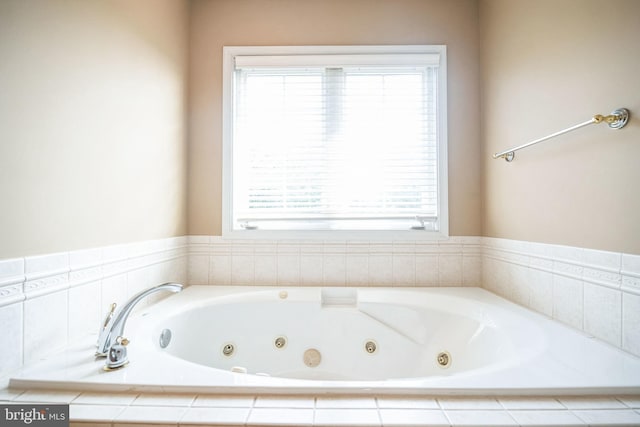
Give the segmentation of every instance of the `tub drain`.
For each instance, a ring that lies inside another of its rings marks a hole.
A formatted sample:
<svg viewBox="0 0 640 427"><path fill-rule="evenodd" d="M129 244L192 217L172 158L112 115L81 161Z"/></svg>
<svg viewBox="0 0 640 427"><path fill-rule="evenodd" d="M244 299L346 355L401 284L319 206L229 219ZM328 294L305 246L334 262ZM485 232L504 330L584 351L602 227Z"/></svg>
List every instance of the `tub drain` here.
<svg viewBox="0 0 640 427"><path fill-rule="evenodd" d="M169 344L171 340L172 336L171 330L169 329L163 329L163 330L160 335L159 340L159 344L161 348L166 348Z"/></svg>
<svg viewBox="0 0 640 427"><path fill-rule="evenodd" d="M222 352L224 356L230 356L234 353L235 349L234 345L230 343L226 343L222 348Z"/></svg>
<svg viewBox="0 0 640 427"><path fill-rule="evenodd" d="M451 360L451 356L448 352L444 351L445 352L440 352L437 356L437 362L439 366L443 368L447 368L450 366Z"/></svg>

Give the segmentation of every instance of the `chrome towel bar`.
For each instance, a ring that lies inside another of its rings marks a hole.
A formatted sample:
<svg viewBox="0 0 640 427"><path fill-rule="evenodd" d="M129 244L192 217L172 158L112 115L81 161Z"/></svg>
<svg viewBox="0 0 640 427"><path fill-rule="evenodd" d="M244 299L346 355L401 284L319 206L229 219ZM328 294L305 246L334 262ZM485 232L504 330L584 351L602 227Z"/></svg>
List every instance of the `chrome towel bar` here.
<svg viewBox="0 0 640 427"><path fill-rule="evenodd" d="M605 116L598 114L594 116L589 120L560 131L554 133L544 137L516 147L500 152L493 154L493 159L503 158L508 162L513 161L516 151L536 144L583 127L592 124L606 122L611 129L621 129L627 124L630 114L629 110L625 108L620 108L615 110L609 115Z"/></svg>

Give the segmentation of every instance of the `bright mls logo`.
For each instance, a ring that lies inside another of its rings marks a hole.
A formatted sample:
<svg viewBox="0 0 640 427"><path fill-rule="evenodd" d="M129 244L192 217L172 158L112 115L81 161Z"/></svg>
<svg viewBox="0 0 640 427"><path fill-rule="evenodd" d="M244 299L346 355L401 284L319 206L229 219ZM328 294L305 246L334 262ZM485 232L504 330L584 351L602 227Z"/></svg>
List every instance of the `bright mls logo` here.
<svg viewBox="0 0 640 427"><path fill-rule="evenodd" d="M2 405L0 408L0 420L3 420L2 426L23 426L27 425L31 426L52 427L69 427L69 405Z"/></svg>

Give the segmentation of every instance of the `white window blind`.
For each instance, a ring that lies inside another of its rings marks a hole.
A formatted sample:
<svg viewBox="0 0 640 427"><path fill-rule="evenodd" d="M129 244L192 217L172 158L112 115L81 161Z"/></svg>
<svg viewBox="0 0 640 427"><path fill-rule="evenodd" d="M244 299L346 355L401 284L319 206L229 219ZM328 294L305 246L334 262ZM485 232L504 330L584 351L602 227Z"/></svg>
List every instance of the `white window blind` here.
<svg viewBox="0 0 640 427"><path fill-rule="evenodd" d="M397 54L335 55L256 55L236 56L233 69L232 160L232 228L239 230L439 230L439 187L438 54Z"/></svg>

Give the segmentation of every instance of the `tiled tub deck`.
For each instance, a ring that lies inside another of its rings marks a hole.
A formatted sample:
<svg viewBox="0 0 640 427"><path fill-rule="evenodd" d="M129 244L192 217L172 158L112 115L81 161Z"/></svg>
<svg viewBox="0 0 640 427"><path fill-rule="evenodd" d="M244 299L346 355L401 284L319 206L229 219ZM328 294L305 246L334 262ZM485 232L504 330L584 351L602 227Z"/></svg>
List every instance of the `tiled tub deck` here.
<svg viewBox="0 0 640 427"><path fill-rule="evenodd" d="M575 397L569 396L520 397L408 396L264 396L238 395L232 396L197 394L107 393L32 390L26 391L4 389L0 394L1 403L70 403L71 426L123 427L128 426L183 426L200 425L223 426L497 426L640 426L640 396Z"/></svg>

